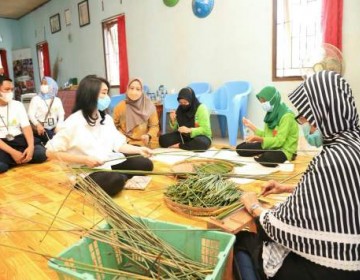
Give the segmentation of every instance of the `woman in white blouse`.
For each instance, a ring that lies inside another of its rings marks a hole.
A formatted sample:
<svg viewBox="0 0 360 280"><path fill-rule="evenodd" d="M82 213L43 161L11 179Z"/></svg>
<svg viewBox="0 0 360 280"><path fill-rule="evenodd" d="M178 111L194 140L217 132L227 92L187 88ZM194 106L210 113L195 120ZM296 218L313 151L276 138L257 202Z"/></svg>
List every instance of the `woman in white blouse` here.
<svg viewBox="0 0 360 280"><path fill-rule="evenodd" d="M114 170L138 170L151 171L153 168L153 162L147 158L152 154L151 150L145 147L140 147L126 144L126 137L117 130L110 115L106 114L106 110L111 102L108 93L110 86L107 80L93 75L89 75L80 82L77 92L73 114L68 117L52 140L49 141L46 146L48 159L56 159L74 164L85 165L90 168L99 167L105 163ZM89 174L90 177L111 196L121 191L126 181L131 175L113 172L99 171ZM124 154L140 154L141 156L124 159ZM113 164L112 166L110 162L114 159Z"/></svg>
<svg viewBox="0 0 360 280"><path fill-rule="evenodd" d="M64 117L65 113L60 98L56 97L58 90L58 85L52 78L48 77L44 77L41 82L40 92L37 96L33 97L30 103L28 111L28 115L31 122L33 126L35 137L39 138L44 144L53 137L57 130L58 125L59 125L64 121Z"/></svg>

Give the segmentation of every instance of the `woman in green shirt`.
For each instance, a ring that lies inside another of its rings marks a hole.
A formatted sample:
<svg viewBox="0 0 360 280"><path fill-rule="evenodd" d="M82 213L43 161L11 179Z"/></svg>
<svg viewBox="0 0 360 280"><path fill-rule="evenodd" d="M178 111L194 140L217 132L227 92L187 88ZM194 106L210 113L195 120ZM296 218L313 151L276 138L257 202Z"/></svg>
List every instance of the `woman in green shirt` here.
<svg viewBox="0 0 360 280"><path fill-rule="evenodd" d="M275 87L268 86L264 88L256 95L261 103L263 109L266 113L264 120L265 123L264 130L258 129L252 122L245 118L242 120L244 125L253 131L254 135L248 136L245 141L236 147L238 155L247 157L252 156L256 156L254 159L264 166L273 167L277 166L278 163L282 163L286 161L295 159L297 150L299 129L294 114L281 100L281 96Z"/></svg>
<svg viewBox="0 0 360 280"><path fill-rule="evenodd" d="M180 103L176 111L170 113L170 125L174 132L166 134L160 136L159 141L160 146L165 148L172 147L180 148L186 150L195 150L199 151L206 150L211 146L211 137L212 135L210 123L210 116L208 110L205 105L200 103L196 97L194 91L189 87L180 90L177 100Z"/></svg>

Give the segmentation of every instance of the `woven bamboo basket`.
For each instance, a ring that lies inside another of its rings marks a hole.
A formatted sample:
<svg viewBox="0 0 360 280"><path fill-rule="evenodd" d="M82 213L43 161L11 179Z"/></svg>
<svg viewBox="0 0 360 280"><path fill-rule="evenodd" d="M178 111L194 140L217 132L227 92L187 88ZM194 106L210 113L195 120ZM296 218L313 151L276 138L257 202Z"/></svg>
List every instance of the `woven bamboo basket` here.
<svg viewBox="0 0 360 280"><path fill-rule="evenodd" d="M188 216L199 216L204 217L215 216L215 213L222 208L228 206L218 207L207 207L209 208L201 207L194 207L177 203L168 198L168 197L164 196L164 201L168 208L175 212L179 214L182 214Z"/></svg>

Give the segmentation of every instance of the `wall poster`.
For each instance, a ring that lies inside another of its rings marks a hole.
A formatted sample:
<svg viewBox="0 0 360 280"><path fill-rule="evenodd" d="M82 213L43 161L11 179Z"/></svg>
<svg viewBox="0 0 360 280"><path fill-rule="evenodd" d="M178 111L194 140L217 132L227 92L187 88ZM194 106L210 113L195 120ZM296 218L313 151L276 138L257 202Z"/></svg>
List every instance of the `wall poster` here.
<svg viewBox="0 0 360 280"><path fill-rule="evenodd" d="M27 49L20 49L12 51L13 61L14 78L15 94L15 99L20 100L21 94L28 93L35 93L34 72L33 61L31 55L31 48Z"/></svg>

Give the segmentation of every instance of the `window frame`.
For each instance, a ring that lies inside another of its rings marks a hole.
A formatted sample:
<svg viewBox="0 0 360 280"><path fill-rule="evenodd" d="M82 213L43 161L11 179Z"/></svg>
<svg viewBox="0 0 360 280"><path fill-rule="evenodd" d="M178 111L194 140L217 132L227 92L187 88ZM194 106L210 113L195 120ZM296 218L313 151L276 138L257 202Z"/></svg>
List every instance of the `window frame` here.
<svg viewBox="0 0 360 280"><path fill-rule="evenodd" d="M303 77L300 75L292 76L278 77L277 74L277 23L277 8L278 0L273 0L273 9L272 34L272 81L302 81Z"/></svg>
<svg viewBox="0 0 360 280"><path fill-rule="evenodd" d="M110 88L119 88L120 86L120 81L119 79L118 84L113 84L109 81L108 64L107 59L107 55L106 50L107 52L106 45L106 39L107 39L105 35L105 27L109 24L115 21L117 26L117 19L120 15L121 16L125 14L119 14L103 20L102 23L102 27L103 45L103 50L105 66L105 72L106 78L110 83ZM119 63L118 66L120 66ZM118 51L119 53L119 50Z"/></svg>

